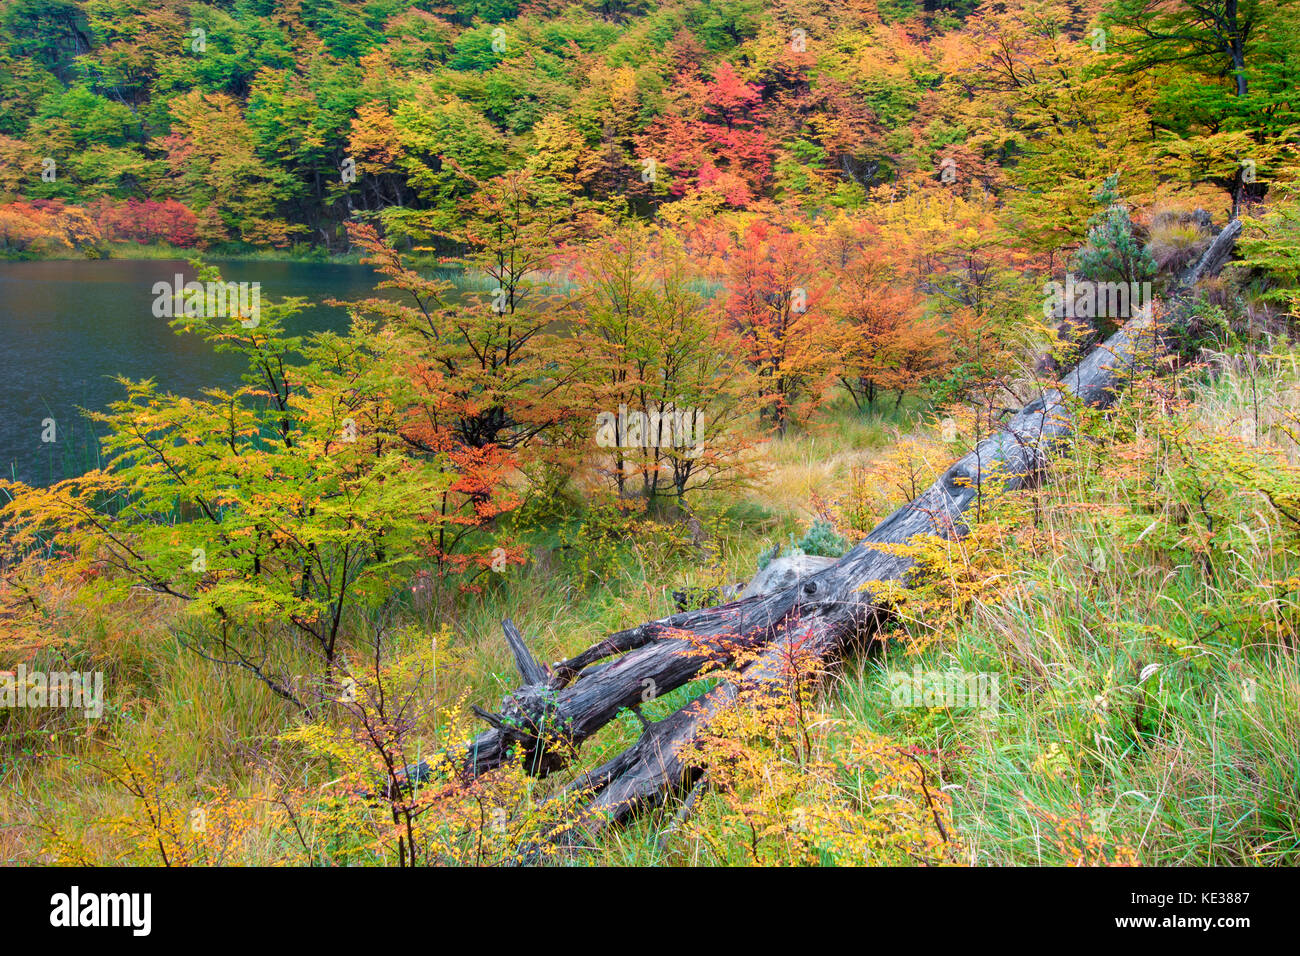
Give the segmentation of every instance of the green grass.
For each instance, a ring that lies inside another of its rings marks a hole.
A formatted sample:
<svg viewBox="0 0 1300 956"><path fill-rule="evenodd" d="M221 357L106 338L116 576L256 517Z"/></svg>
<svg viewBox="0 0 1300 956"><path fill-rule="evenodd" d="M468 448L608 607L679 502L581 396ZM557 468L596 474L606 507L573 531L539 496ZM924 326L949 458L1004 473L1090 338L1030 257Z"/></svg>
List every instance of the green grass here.
<svg viewBox="0 0 1300 956"><path fill-rule="evenodd" d="M1008 558L1019 567L1005 600L977 607L950 635L917 655L907 649L926 629L916 622L898 632L884 655L849 667L836 690L838 713L900 742L940 752L939 779L954 801L954 816L972 863L1070 863L1075 857L1057 847L1030 803L1060 818L1079 819L1105 845L1131 847L1143 863L1157 865L1295 864L1300 850L1300 673L1293 648L1298 615L1291 591L1277 582L1300 572L1295 527L1288 528L1257 498L1224 496L1210 507L1241 534L1204 562L1153 534L1138 542L1115 534L1083 503L1144 512L1146 501L1097 476L1107 449L1082 443L1065 464L1057 481L1043 489L1042 528L1052 546L1037 549L1008 546ZM969 709L891 707L886 673L915 667L927 671L995 674L1002 696L996 716ZM1205 427L1239 418L1246 410L1250 391L1231 376L1203 392L1187 417ZM1268 383L1279 396L1291 388L1295 379L1283 375ZM1161 484L1167 507L1178 508L1178 497ZM1262 626L1271 619L1279 628L1266 636ZM1259 608L1242 598L1257 593Z"/></svg>
<svg viewBox="0 0 1300 956"><path fill-rule="evenodd" d="M1044 487L1021 494L995 558L1014 569L999 590L950 621L906 620L877 654L847 660L824 687L820 707L846 731L865 731L921 753L935 786L948 796L961 860L979 865L1120 861L1128 850L1143 864L1290 864L1300 858L1300 673L1293 650L1298 620L1293 591L1278 582L1300 575L1295 533L1258 496L1219 494L1208 499L1222 532L1204 561L1187 549L1197 514L1184 471L1162 458L1144 485L1102 473L1135 410L1125 407L1070 452ZM112 862L123 849L111 818L127 813L133 802L105 773L115 753L156 756L167 777L197 801L213 785L252 801L289 782L321 786L330 774L278 738L303 717L244 674L211 666L179 644L172 607L140 595L126 606L86 610L65 594L52 594L69 636L59 659L106 672L109 709L95 726L60 712L14 712L2 716L0 859L29 860L57 852L56 831L91 862ZM587 573L579 574L580 549L553 550L574 537L581 514L550 518L530 541L551 554L545 561L495 576L478 595L399 596L391 654L408 655L445 625L432 694L440 712L471 702L492 709L518 681L499 624L512 617L542 660L557 661L622 628L672 612L671 589L747 580L763 547L808 528L813 490L833 502L847 493L851 468L875 459L916 421L910 402L898 414L862 415L840 404L811 428L768 443L762 452L772 467L753 491L701 504L711 559L681 544L681 528L619 536L591 545ZM1194 434L1209 435L1263 405L1263 432L1295 462L1300 451L1280 429L1300 408L1300 377L1285 364L1251 383L1230 371L1200 390L1179 419ZM996 675L1000 691L996 716L961 707L899 707L890 702L889 673L913 669ZM607 834L593 861L663 866L711 860L706 848L673 831L671 807ZM587 743L577 766L532 786L539 800L636 741L641 723L625 712ZM284 852L280 836L268 833L239 851L240 862L268 862ZM709 687L700 681L651 702L645 715L660 718ZM444 715L416 728L413 752L426 753L448 740ZM313 659L281 647L281 667L311 673ZM705 820L721 812L715 796L705 793L697 810ZM1164 523L1145 535L1136 532L1158 515Z"/></svg>

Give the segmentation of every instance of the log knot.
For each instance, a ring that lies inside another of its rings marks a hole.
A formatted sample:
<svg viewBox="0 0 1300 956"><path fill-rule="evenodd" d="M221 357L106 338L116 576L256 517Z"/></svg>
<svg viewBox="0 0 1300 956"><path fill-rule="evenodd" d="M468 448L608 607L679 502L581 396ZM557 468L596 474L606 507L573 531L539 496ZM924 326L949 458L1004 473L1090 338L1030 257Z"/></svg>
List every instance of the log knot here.
<svg viewBox="0 0 1300 956"><path fill-rule="evenodd" d="M572 721L561 712L556 690L544 685L531 684L523 686L505 696L499 713L493 713L473 706L474 713L500 733L503 753L512 750L523 756L530 773L544 775L562 766L571 756Z"/></svg>

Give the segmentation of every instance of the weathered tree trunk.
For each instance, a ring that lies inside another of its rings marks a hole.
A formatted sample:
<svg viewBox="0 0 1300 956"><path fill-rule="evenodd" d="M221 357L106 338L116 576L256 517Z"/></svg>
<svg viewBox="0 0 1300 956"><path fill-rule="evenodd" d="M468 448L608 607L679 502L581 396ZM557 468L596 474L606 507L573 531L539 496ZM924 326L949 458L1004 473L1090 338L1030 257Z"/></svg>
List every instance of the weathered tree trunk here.
<svg viewBox="0 0 1300 956"><path fill-rule="evenodd" d="M963 514L979 502L989 482L1004 490L1024 487L1041 475L1054 449L1070 435L1076 403L1100 408L1110 403L1154 345L1154 321L1147 315L1133 320L1090 354L1062 383L1022 409L1005 427L951 467L921 496L896 511L835 565L805 581L779 632L756 660L744 669L739 684L724 684L661 721L649 725L635 745L577 783L593 792L580 826L569 832L569 840L598 831L694 780L699 771L682 758L682 749L719 710L731 705L743 687L787 683L791 660L821 661L838 656L862 635L874 634L886 612L875 599L871 584L902 580L913 565L912 559L876 550L872 545L907 542L919 534L955 538L964 534Z"/></svg>
<svg viewBox="0 0 1300 956"><path fill-rule="evenodd" d="M1242 230L1242 222L1238 219L1233 219L1218 234L1197 262L1185 271L1179 281L1180 288L1188 289L1195 285L1200 279L1217 273L1226 263L1232 254L1237 240Z"/></svg>
<svg viewBox="0 0 1300 956"><path fill-rule="evenodd" d="M1115 333L1053 387L1022 408L1003 428L949 468L927 491L889 516L837 563L787 588L714 607L677 614L616 633L574 657L546 668L534 661L517 629L508 621L503 625L524 684L505 699L499 714L475 709L491 726L456 754L467 776L498 767L513 750L524 754L530 771L541 776L565 765L583 743L625 708L635 709L649 696L657 696L691 682L709 662L729 663L740 650L759 655L744 669L739 684L723 684L660 721L648 723L637 743L604 765L583 775L572 785L590 796L580 827L570 830L566 842L581 839L692 782L699 773L682 755L682 749L718 711L735 700L742 687L785 681L796 641L800 658L822 661L840 655L854 642L873 635L887 612L873 597L872 584L903 580L914 562L876 549L875 544L904 544L919 534L956 538L965 533L963 515L981 502L986 486L1015 490L1036 481L1061 443L1071 436L1077 406L1106 407L1121 392L1137 368L1158 350L1157 320L1149 309ZM1241 225L1234 220L1179 282L1175 294L1221 267L1230 254ZM424 762L407 769L412 782L425 778L429 767Z"/></svg>

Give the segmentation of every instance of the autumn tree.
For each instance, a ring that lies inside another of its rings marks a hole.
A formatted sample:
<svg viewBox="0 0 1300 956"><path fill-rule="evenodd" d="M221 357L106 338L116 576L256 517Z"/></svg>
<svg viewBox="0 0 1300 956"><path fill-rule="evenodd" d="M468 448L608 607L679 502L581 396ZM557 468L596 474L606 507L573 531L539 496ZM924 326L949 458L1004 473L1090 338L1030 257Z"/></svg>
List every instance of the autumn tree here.
<svg viewBox="0 0 1300 956"><path fill-rule="evenodd" d="M383 104L367 103L358 107L357 114L350 122L349 156L355 163L365 209L378 210L391 206L400 206L410 198L401 171L401 165L404 155L393 116Z"/></svg>
<svg viewBox="0 0 1300 956"><path fill-rule="evenodd" d="M827 284L815 260L809 239L759 219L745 227L726 263L727 314L743 346L746 358L756 373L763 403L762 418L783 434L792 417L799 417L818 404L834 365L833 345L828 334Z"/></svg>
<svg viewBox="0 0 1300 956"><path fill-rule="evenodd" d="M455 96L441 96L428 89L419 89L414 97L399 103L391 117L396 136L393 155L404 173L408 185L419 197L423 208L398 205L385 208L382 219L390 236L427 240L457 229L462 216L464 203L473 197L477 184L504 173L510 166L507 140L476 110Z"/></svg>
<svg viewBox="0 0 1300 956"><path fill-rule="evenodd" d="M829 308L835 322L836 377L859 409L873 407L884 391L895 391L895 406L944 368L949 354L937 320L925 314L924 302L910 283L905 281L893 256L884 249L885 237L879 228L865 222L851 226L853 241L845 244L844 237L832 237L827 243L834 287Z"/></svg>
<svg viewBox="0 0 1300 956"><path fill-rule="evenodd" d="M1156 120L1172 142L1166 150L1167 166L1190 178L1211 180L1230 192L1234 216L1247 198L1261 199L1270 172L1294 160L1294 129L1300 118L1292 93L1300 69L1291 54L1300 36L1295 0L1115 0L1106 10L1102 21L1112 30L1115 54L1110 65L1125 75L1158 76L1162 93L1155 106Z"/></svg>
<svg viewBox="0 0 1300 956"><path fill-rule="evenodd" d="M729 207L744 207L760 194L771 170L771 145L762 127L761 90L757 84L744 81L733 67L724 61L718 65L711 79L701 80L686 76L679 77L677 104L638 139L643 156L668 172L668 192L679 197L698 190L718 195Z"/></svg>
<svg viewBox="0 0 1300 956"><path fill-rule="evenodd" d="M621 497L636 491L649 500L668 495L681 500L689 491L745 481L751 471L744 457L749 417L756 407L752 374L741 358L742 351L717 304L697 291L698 278L684 249L669 234L632 224L587 245L573 255L573 275L579 286L568 307L575 332L590 359L583 382L597 455L608 456L607 472Z"/></svg>
<svg viewBox="0 0 1300 956"><path fill-rule="evenodd" d="M172 101L173 128L166 141L173 188L190 209L211 211L201 218L200 238L209 242L221 241L233 235L250 242L284 246L303 229L279 219L277 204L290 184L283 173L265 164L255 151L253 138L238 103L225 94L204 94L194 91Z"/></svg>
<svg viewBox="0 0 1300 956"><path fill-rule="evenodd" d="M502 512L514 509L521 501L508 482L521 471L532 475L571 465L567 440L576 422L578 398L573 387L585 362L573 337L555 328L556 296L541 286L540 276L572 229L570 208L539 193L531 172L521 171L476 184L474 195L463 204L463 228L447 236L469 251L457 261L469 281L485 281L486 291L453 291L452 283L424 278L371 225L351 225L351 240L368 253L364 260L386 276L380 286L399 295L354 304L360 312L377 317L407 357L391 384L393 400L404 412L399 436L416 454L440 456L451 482L425 517L433 529L431 552L445 571L489 566L490 552L479 546ZM507 549L507 557L514 561L518 551Z"/></svg>
<svg viewBox="0 0 1300 956"><path fill-rule="evenodd" d="M102 255L103 232L95 220L85 209L67 205L57 200L35 200L30 202L15 202L0 206L0 251L22 255L41 255L56 254L74 250L93 257Z"/></svg>
<svg viewBox="0 0 1300 956"><path fill-rule="evenodd" d="M600 162L596 151L589 146L579 131L560 114L548 114L533 128L534 150L525 163L525 168L532 172L539 183L551 186L557 195L570 203L588 199L600 170Z"/></svg>
<svg viewBox="0 0 1300 956"><path fill-rule="evenodd" d="M341 682L341 655L360 611L373 612L390 599L397 581L416 563L425 530L419 511L447 485L440 469L411 462L399 437L400 418L382 386L387 359L381 338L318 333L306 339L285 334L282 324L301 303L261 303L247 315L233 308L211 310L203 287L184 295L176 330L201 336L217 350L237 354L245 363L244 385L233 390L210 388L196 399L162 393L152 381L122 381L127 396L91 417L106 429L106 466L45 489L7 482L3 519L30 560L41 564L47 540L55 533L68 559L45 569L94 583L92 591L111 601L139 588L178 602L183 609L175 628L181 640L205 658L252 674L280 696L303 704L293 677L303 657L315 657L327 680ZM219 282L216 272L203 270L199 281Z"/></svg>
<svg viewBox="0 0 1300 956"><path fill-rule="evenodd" d="M129 199L123 202L114 202L103 197L88 208L107 240L146 243L162 242L181 247L195 246L197 238L198 217L184 205L174 200L154 201Z"/></svg>
<svg viewBox="0 0 1300 956"><path fill-rule="evenodd" d="M947 175L954 190L963 196L980 173L961 153L966 150L1014 187L1004 193L1020 240L1037 251L1051 253L1080 241L1096 182L1117 169L1125 169L1133 195L1152 195L1156 183L1148 162L1139 161L1149 153L1151 135L1149 107L1154 88L1149 78L1138 77L1123 85L1115 84L1107 65L1107 33L1090 33L1072 4L1053 1L1030 4L981 5L960 30L943 40L939 65L945 75L944 96L938 103L936 121L955 142L936 153L935 164L949 163Z"/></svg>

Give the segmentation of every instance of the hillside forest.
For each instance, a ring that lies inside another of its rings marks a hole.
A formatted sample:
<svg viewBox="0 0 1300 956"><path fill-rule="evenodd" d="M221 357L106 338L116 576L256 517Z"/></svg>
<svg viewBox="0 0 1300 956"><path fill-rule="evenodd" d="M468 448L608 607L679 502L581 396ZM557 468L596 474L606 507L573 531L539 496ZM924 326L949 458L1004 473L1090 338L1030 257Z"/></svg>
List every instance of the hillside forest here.
<svg viewBox="0 0 1300 956"><path fill-rule="evenodd" d="M98 865L1295 865L1300 859L1300 370L1293 334L1300 311L1300 2L1288 0L0 0L0 259L187 259L197 280L160 299L159 332L239 359L243 383L180 394L122 375L116 402L83 410L100 449L75 475L45 484L0 480L0 861ZM300 331L301 298L240 298L222 263L279 260L370 266L374 294L334 304L350 317L344 331ZM55 707L50 674L96 675L104 691L95 708ZM41 429L36 396L5 414Z"/></svg>

